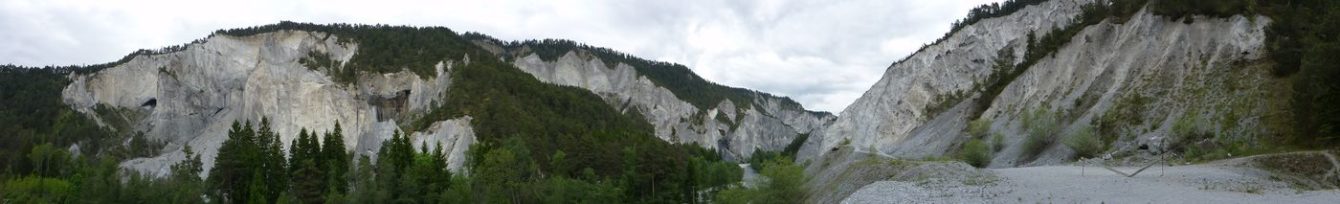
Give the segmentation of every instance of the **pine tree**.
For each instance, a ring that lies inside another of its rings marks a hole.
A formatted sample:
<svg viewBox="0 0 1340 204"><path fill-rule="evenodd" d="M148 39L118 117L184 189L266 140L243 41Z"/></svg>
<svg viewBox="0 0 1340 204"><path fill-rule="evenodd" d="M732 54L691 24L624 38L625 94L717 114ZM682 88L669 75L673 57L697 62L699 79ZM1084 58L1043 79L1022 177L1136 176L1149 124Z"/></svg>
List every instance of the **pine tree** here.
<svg viewBox="0 0 1340 204"><path fill-rule="evenodd" d="M290 176L293 180L291 184L292 195L296 197L301 203L318 203L324 200L321 196L326 189L324 184L325 178L322 174L321 170L317 164L319 160L318 153L320 148L313 138L316 137L314 133L310 133L305 129L301 129L298 137L292 143L290 150L292 157L289 161L290 165Z"/></svg>
<svg viewBox="0 0 1340 204"><path fill-rule="evenodd" d="M203 184L199 174L202 172L202 164L200 155L194 153L190 145L186 145L183 150L186 159L178 163L171 166L172 173L172 177L171 181L175 183L177 188L175 189L171 199L171 203L203 203L201 196L203 193Z"/></svg>
<svg viewBox="0 0 1340 204"><path fill-rule="evenodd" d="M352 203L375 203L379 189L377 187L377 183L374 164L373 164L368 156L365 155L360 157L353 172L352 179L352 187L349 192L349 200Z"/></svg>
<svg viewBox="0 0 1340 204"><path fill-rule="evenodd" d="M235 121L228 133L228 138L219 149L214 166L210 171L208 181L211 193L216 200L225 203L234 203L246 201L250 198L248 186L251 180L253 166L251 155L255 152L253 134L249 124L244 127L240 123Z"/></svg>
<svg viewBox="0 0 1340 204"><path fill-rule="evenodd" d="M262 171L260 177L265 178L266 195L267 201L275 201L279 196L288 186L288 171L286 165L286 160L282 148L282 144L277 134L272 129L269 120L263 117L257 136L257 146L262 148L261 154L259 159Z"/></svg>
<svg viewBox="0 0 1340 204"><path fill-rule="evenodd" d="M337 120L333 131L326 134L322 141L324 148L322 148L323 162L327 175L328 185L340 194L347 192L348 186L348 180L347 173L350 167L349 164L350 159L349 153L345 151L345 145L343 139L342 131L339 123Z"/></svg>

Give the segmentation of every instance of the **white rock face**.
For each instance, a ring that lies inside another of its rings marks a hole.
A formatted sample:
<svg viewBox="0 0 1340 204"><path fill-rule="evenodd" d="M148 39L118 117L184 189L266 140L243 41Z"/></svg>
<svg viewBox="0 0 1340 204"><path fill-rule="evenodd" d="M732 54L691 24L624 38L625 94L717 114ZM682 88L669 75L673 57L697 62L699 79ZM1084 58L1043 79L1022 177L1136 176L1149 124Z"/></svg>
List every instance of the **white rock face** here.
<svg viewBox="0 0 1340 204"><path fill-rule="evenodd" d="M1183 116L1202 118L1196 125L1210 129L1222 129L1224 135L1247 138L1269 133L1262 123L1271 107L1271 84L1276 82L1268 76L1268 69L1254 64L1263 54L1264 27L1270 22L1268 18L1239 16L1226 19L1198 17L1190 24L1141 11L1121 24L1110 20L1085 28L1054 54L1042 59L1006 87L981 116L992 120L992 131L1004 135L1006 148L995 156L992 166L1012 166L1057 163L1070 159L1074 152L1057 142L1037 157L1022 155L1020 146L1027 131L1021 127L1023 112L1039 109L1061 112L1062 136L1094 122L1126 99L1145 98L1134 117L1142 120L1123 126L1114 148L1125 151L1143 145L1149 147L1170 142L1168 133L1172 123ZM890 67L882 79L842 113L840 117L819 136L808 141L798 157L802 160L817 157L847 139L853 147L900 157L915 158L946 155L969 137L962 133L972 114L973 99L981 96L971 89L992 73L991 64L997 51L1008 46L1014 48L1016 63L1027 47L1027 33L1032 29L1040 38L1055 25L1065 25L1080 12L1079 7L1088 0L1057 0L1026 8L1011 15L984 20L964 28L941 43L933 45ZM925 111L940 96L947 96L957 92L968 93L965 98L939 114Z"/></svg>
<svg viewBox="0 0 1340 204"><path fill-rule="evenodd" d="M449 169L456 170L463 168L466 160L464 155L468 149L476 140L472 126L470 126L472 119L467 116L459 118L436 122L432 124L426 131L414 133L411 138L413 144L440 144L443 151L448 156L447 161Z"/></svg>
<svg viewBox="0 0 1340 204"><path fill-rule="evenodd" d="M169 143L160 156L126 161L121 166L161 176L167 173L170 165L183 159L182 146L188 144L201 154L206 170L212 168L214 157L233 121L258 121L262 118L270 118L273 130L280 134L286 148L302 128L322 132L331 130L337 120L341 125L347 150L370 155L398 128L394 115L421 111L440 98L449 85L450 63L439 63L437 77L423 79L407 71L388 74L366 74L359 77L357 85L338 84L321 72L307 69L298 61L310 52L324 53L341 62L348 61L357 50L357 45L337 43L337 37L320 33L293 31L280 31L243 37L216 35L202 43L192 44L182 51L153 55L136 56L129 62L87 75L71 74L73 83L63 91L65 102L80 111L102 121L92 109L97 106L143 113L144 118L131 118L133 130L145 132L150 138L163 140ZM416 142L435 142L454 153L449 155L458 168L464 148L475 141L467 117L435 123L428 132L416 133Z"/></svg>
<svg viewBox="0 0 1340 204"><path fill-rule="evenodd" d="M554 61L543 61L536 53L516 59L513 64L522 70L547 83L579 87L592 91L620 111L634 110L642 113L646 120L654 126L656 137L672 142L697 144L706 148L725 150L727 157L748 158L755 149L780 150L790 143L795 136L813 132L832 120L833 116L825 114L816 114L795 108L786 108L781 105L783 99L756 95L751 108L738 108L728 100L724 100L702 114L698 114L701 110L688 102L681 100L669 90L658 86L649 79L638 74L635 68L623 63L610 67L598 58L575 51L567 53ZM716 119L721 116L725 121Z"/></svg>

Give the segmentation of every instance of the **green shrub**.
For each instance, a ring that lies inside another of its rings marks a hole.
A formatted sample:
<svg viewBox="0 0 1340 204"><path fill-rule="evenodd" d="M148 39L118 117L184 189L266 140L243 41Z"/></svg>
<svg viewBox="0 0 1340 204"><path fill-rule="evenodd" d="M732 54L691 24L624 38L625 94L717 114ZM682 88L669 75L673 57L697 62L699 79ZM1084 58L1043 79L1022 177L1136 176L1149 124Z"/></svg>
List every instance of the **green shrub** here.
<svg viewBox="0 0 1340 204"><path fill-rule="evenodd" d="M74 199L75 187L71 182L61 179L30 176L11 180L3 184L0 193L0 199L6 202L21 203L62 203L70 201Z"/></svg>
<svg viewBox="0 0 1340 204"><path fill-rule="evenodd" d="M970 136L975 139L979 139L984 138L990 133L990 129L991 121L986 118L979 118L969 122L967 131Z"/></svg>
<svg viewBox="0 0 1340 204"><path fill-rule="evenodd" d="M981 139L972 139L965 144L957 157L962 160L971 165L979 168L988 166L992 158L992 151L988 148L991 148Z"/></svg>
<svg viewBox="0 0 1340 204"><path fill-rule="evenodd" d="M1093 158L1105 151L1106 147L1103 141L1100 140L1092 126L1085 125L1078 130L1063 139L1062 143L1076 152L1076 156L1084 158Z"/></svg>
<svg viewBox="0 0 1340 204"><path fill-rule="evenodd" d="M1059 128L1059 122L1055 114L1050 111L1043 109L1039 109L1025 115L1023 122L1028 134L1023 144L1024 155L1031 156L1035 156L1040 153L1055 142Z"/></svg>
<svg viewBox="0 0 1340 204"><path fill-rule="evenodd" d="M1175 121L1171 129L1174 141L1172 144L1174 148L1185 148L1191 144L1210 138L1210 134L1199 127L1199 117L1191 115L1185 115L1176 121Z"/></svg>
<svg viewBox="0 0 1340 204"><path fill-rule="evenodd" d="M1004 143L1004 135L1000 133L993 133L992 140L993 153L994 152L998 152L1002 150L1003 150L1005 144Z"/></svg>
<svg viewBox="0 0 1340 204"><path fill-rule="evenodd" d="M791 162L789 159L780 158L767 161L759 174L768 179L761 183L755 188L742 188L738 187L726 189L717 194L715 198L715 203L775 203L779 204L792 203L803 203L809 198L809 189L805 184L810 180L805 174L803 168Z"/></svg>

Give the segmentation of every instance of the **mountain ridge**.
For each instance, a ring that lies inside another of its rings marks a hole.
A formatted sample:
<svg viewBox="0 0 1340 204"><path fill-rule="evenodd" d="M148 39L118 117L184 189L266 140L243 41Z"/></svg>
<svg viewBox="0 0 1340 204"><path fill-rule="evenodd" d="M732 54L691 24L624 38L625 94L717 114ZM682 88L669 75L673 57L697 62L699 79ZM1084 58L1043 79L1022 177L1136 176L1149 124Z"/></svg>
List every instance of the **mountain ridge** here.
<svg viewBox="0 0 1340 204"><path fill-rule="evenodd" d="M221 119L199 116L225 113L224 117L258 121L262 116L276 120L275 131L287 136L301 127L319 130L331 128L313 119L324 118L345 122L349 135L344 142L358 153L365 154L377 148L376 143L393 130L402 129L415 135L415 143L433 142L449 147L451 167L462 167L464 150L477 140L480 120L478 115L432 111L451 101L438 98L453 95L448 89L458 80L450 76L461 67L488 60L472 60L470 56L507 59L502 53L491 53L447 28L429 27L375 26L340 24L324 25L282 22L273 25L217 31L209 37L183 45L135 52L120 60L105 64L55 69L68 74L73 81L65 91L66 102L104 126L107 114L92 110L105 104L129 122L128 127L112 127L149 133L149 137L167 142L163 156L130 160L124 165L144 171L164 173L168 164L180 158L182 144L190 144L205 155L206 164L212 157L209 143L198 136L183 138L175 135L218 134L224 126L215 124L203 129L195 126L216 123ZM827 113L806 110L790 99L750 90L723 86L703 80L681 65L672 65L673 72L688 78L689 85L707 88L672 88L666 99L673 101L699 90L727 90L722 94L702 98L722 100L710 108L700 108L701 103L688 102L696 111L661 120L655 135L669 142L697 144L710 149L720 149L732 158L741 159L758 150L778 151L799 134L806 134L822 125ZM648 61L620 54L623 62L659 67L639 67L633 73L642 79L659 78L650 82L651 87L665 87L666 82L675 80L675 74L652 78L640 71L659 69L671 63ZM655 120L657 103L621 106L617 102L607 100L608 106L621 108L621 112ZM203 86L229 93L209 97L214 99L188 99L202 95L175 89ZM429 40L426 45L447 44L444 48L398 43L369 47L371 42L386 42L400 38ZM768 108L774 112L798 112L787 116L801 118L803 125L792 127L795 121L765 113L753 112L755 106ZM180 107L181 100L167 99L174 97L193 102L243 100L242 104L221 104ZM272 104L284 101L303 101L312 96L328 102L285 107ZM598 51L609 55L617 51L580 45L571 48L573 53ZM190 59L230 52L246 53L242 59L210 58ZM744 128L752 131L734 131L741 126L749 127L760 120L771 125L766 128ZM382 53L387 50L398 50L406 55L372 56L359 53ZM738 104L744 108L728 111L717 111L721 105L727 103ZM293 108L314 111L320 115L294 115ZM111 87L145 87L118 91L106 90ZM132 71L108 71L127 66L138 67ZM184 125L178 117L197 118ZM257 71L247 71L229 67L255 67ZM252 74L239 75L223 73L238 71ZM220 76L222 81L208 82L212 78ZM290 84L281 86L266 86L270 83ZM756 140L764 134L773 139ZM172 91L181 96L162 95ZM263 98L250 99L258 94Z"/></svg>

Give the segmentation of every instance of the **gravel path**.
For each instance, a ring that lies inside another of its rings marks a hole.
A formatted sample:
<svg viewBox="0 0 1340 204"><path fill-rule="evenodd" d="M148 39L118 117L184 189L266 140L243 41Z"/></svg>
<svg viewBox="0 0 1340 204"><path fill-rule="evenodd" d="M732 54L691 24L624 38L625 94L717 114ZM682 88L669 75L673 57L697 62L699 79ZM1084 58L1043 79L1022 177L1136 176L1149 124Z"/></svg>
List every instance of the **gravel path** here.
<svg viewBox="0 0 1340 204"><path fill-rule="evenodd" d="M992 183L951 178L935 178L919 181L879 181L861 188L842 203L1340 203L1340 190L1303 191L1293 188L1291 184L1272 179L1269 173L1259 170L1247 168L1207 165L1165 167L1155 166L1134 177L1125 177L1098 167L1060 166L997 169L989 170L1000 178ZM1126 172L1132 172L1139 167L1116 168Z"/></svg>

